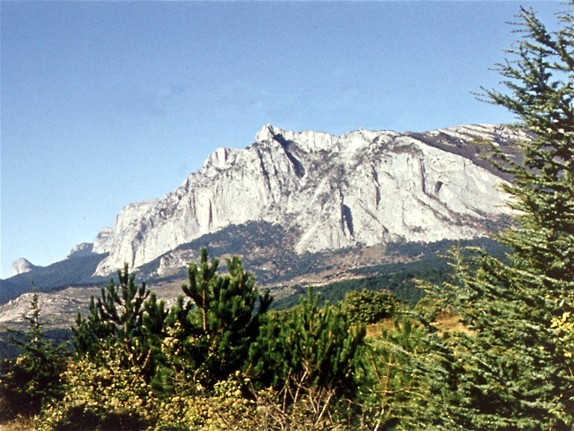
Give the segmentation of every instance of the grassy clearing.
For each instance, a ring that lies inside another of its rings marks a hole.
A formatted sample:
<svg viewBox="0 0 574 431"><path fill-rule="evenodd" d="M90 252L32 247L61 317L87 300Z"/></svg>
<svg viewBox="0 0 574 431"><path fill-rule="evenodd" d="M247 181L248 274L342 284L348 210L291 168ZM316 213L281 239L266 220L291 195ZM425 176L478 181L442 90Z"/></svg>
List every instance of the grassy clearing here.
<svg viewBox="0 0 574 431"><path fill-rule="evenodd" d="M441 334L445 332L460 332L468 334L472 333L461 321L459 316L448 313L444 313L438 315L432 325L438 329ZM366 334L367 338L371 338L379 336L383 330L389 330L394 328L394 322L392 318L388 318L374 324L367 325Z"/></svg>
<svg viewBox="0 0 574 431"><path fill-rule="evenodd" d="M468 334L472 333L461 321L459 316L450 314L440 314L437 318L433 324L441 333L448 332L460 332Z"/></svg>

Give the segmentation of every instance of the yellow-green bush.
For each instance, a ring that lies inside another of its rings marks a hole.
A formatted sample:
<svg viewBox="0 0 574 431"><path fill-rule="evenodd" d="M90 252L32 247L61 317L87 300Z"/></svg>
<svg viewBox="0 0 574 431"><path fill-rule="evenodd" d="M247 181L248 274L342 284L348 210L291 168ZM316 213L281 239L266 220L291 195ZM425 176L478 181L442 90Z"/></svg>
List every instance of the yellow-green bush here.
<svg viewBox="0 0 574 431"><path fill-rule="evenodd" d="M151 388L142 376L141 369L135 366L128 370L124 366L126 353L120 345L113 345L109 348L101 350L97 361L83 358L69 361L63 377L65 392L63 397L49 404L37 418L37 430L48 430L85 429L96 429L101 426L110 428L118 423L118 429L122 429L129 424L129 430L143 429L154 420L157 401Z"/></svg>
<svg viewBox="0 0 574 431"><path fill-rule="evenodd" d="M186 396L176 396L158 405L158 419L152 429L159 431L193 430L202 431L231 430L254 430L256 426L256 402L244 396L246 390L245 383L237 373L228 379L215 384L212 392L202 387L197 387L192 390L196 393Z"/></svg>

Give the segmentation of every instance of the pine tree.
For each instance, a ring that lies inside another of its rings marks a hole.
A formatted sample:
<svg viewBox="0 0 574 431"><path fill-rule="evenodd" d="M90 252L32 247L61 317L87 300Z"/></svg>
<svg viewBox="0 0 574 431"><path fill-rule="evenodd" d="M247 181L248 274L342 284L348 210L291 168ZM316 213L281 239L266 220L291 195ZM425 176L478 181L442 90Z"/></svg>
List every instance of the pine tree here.
<svg viewBox="0 0 574 431"><path fill-rule="evenodd" d="M364 343L365 329L363 325L353 325L340 306L328 305L319 308L319 296L310 288L306 297L302 298L300 304L292 309L275 314L265 322L258 339L250 353L252 368L250 372L259 382L281 388L288 385L304 388L317 388L335 389L338 393L354 391L353 376Z"/></svg>
<svg viewBox="0 0 574 431"><path fill-rule="evenodd" d="M153 375L157 363L160 359L162 332L167 313L163 302L157 300L155 294L151 293L144 282L138 287L135 282L135 274L130 274L127 263L123 271L118 271L118 285L112 279L107 286L101 289L101 296L97 298L92 297L87 316L77 315L76 326L72 328L75 352L81 356L86 356L96 359L102 348L121 348L125 357L125 368L135 365L144 370L147 380Z"/></svg>
<svg viewBox="0 0 574 431"><path fill-rule="evenodd" d="M34 293L30 305L30 311L22 316L28 324L28 331L14 331L11 341L19 350L16 360L5 360L2 364L0 375L0 395L7 404L5 408L11 411L2 414L36 414L43 405L60 392L60 381L59 377L65 367L66 352L64 345L57 345L45 337L44 326L40 319L40 310L38 293Z"/></svg>
<svg viewBox="0 0 574 431"><path fill-rule="evenodd" d="M218 273L219 259L215 258L209 262L207 248L201 248L199 264L191 263L188 269L188 282L181 287L187 298L180 297L170 312L167 332L171 332L180 352L174 358L180 371L188 374L190 378L208 385L225 379L233 372L241 369L245 363L250 346L258 335L261 318L267 311L272 301L268 291L261 294L256 288L253 274L245 271L239 258L233 257L227 260L227 274L222 275Z"/></svg>
<svg viewBox="0 0 574 431"><path fill-rule="evenodd" d="M492 103L506 107L519 118L519 126L532 136L519 143L524 158L519 161L501 157L498 165L513 175L513 182L503 187L511 197L510 204L516 215L516 226L500 235L500 241L511 250L507 260L501 260L477 251L471 261L456 253L453 264L459 276L459 284L443 287L442 297L450 299L472 334L460 337L454 348L466 371L460 378L458 388L461 401L455 409L457 423L469 430L571 430L574 425L574 363L573 358L574 264L574 20L571 1L570 10L559 15L561 28L552 33L540 22L532 10L521 9L518 34L523 36L509 52L512 59L499 66L507 92L485 91Z"/></svg>
<svg viewBox="0 0 574 431"><path fill-rule="evenodd" d="M398 302L394 295L388 291L377 291L364 288L361 290L356 290L346 293L342 303L344 310L351 321L355 323L371 324L392 316L397 308Z"/></svg>

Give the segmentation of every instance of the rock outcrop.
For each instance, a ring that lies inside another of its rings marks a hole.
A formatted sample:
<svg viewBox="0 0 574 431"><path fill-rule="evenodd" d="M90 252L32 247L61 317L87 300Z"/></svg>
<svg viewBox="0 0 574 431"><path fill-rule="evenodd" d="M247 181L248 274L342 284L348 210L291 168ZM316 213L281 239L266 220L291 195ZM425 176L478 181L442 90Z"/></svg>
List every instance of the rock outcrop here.
<svg viewBox="0 0 574 431"><path fill-rule="evenodd" d="M74 246L67 257L67 259L79 257L83 257L92 255L93 253L93 244L91 243L81 243Z"/></svg>
<svg viewBox="0 0 574 431"><path fill-rule="evenodd" d="M20 258L18 259L12 263L12 275L14 276L27 273L33 270L33 269L37 267L31 263L31 262L24 258Z"/></svg>
<svg viewBox="0 0 574 431"><path fill-rule="evenodd" d="M202 168L190 175L180 187L160 199L127 205L117 216L115 226L101 231L93 246L92 253L109 254L98 266L96 274L105 275L127 264L138 267L187 242L229 226L255 221L277 224L296 233L295 248L298 253L402 241L434 241L444 239L462 239L481 236L507 215L506 195L498 188L503 179L482 157L486 142L494 142L506 151L516 139L528 139L526 135L507 127L481 125L457 127L418 134L360 130L339 137L317 131L293 132L266 125L257 135L254 143L244 149L220 148L210 155Z"/></svg>

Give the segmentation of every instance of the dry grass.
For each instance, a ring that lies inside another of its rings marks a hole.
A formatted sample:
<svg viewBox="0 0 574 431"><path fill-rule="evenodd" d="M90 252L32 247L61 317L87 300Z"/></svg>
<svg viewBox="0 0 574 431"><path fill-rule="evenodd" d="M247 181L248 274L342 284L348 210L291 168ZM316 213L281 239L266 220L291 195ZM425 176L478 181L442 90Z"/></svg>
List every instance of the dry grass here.
<svg viewBox="0 0 574 431"><path fill-rule="evenodd" d="M472 332L461 322L460 317L449 313L445 313L437 315L436 321L431 324L438 329L441 334L447 332L460 332L468 334L472 334ZM366 329L366 336L367 338L379 336L383 329L388 330L394 328L394 323L392 319L385 319L377 323L368 325Z"/></svg>
<svg viewBox="0 0 574 431"><path fill-rule="evenodd" d="M367 325L366 332L366 338L376 337L381 335L383 329L388 330L394 328L394 323L392 319L385 319L381 321L373 324Z"/></svg>
<svg viewBox="0 0 574 431"><path fill-rule="evenodd" d="M12 420L4 423L0 423L0 431L29 431L34 429L34 424L31 418L18 417L18 418Z"/></svg>
<svg viewBox="0 0 574 431"><path fill-rule="evenodd" d="M461 321L459 316L448 313L439 315L436 320L433 324L441 333L448 332L459 332L467 334L472 334L472 331L467 328Z"/></svg>
<svg viewBox="0 0 574 431"><path fill-rule="evenodd" d="M0 394L0 431L30 431L34 429L33 419L23 413L19 414L13 411L13 408L3 394Z"/></svg>

